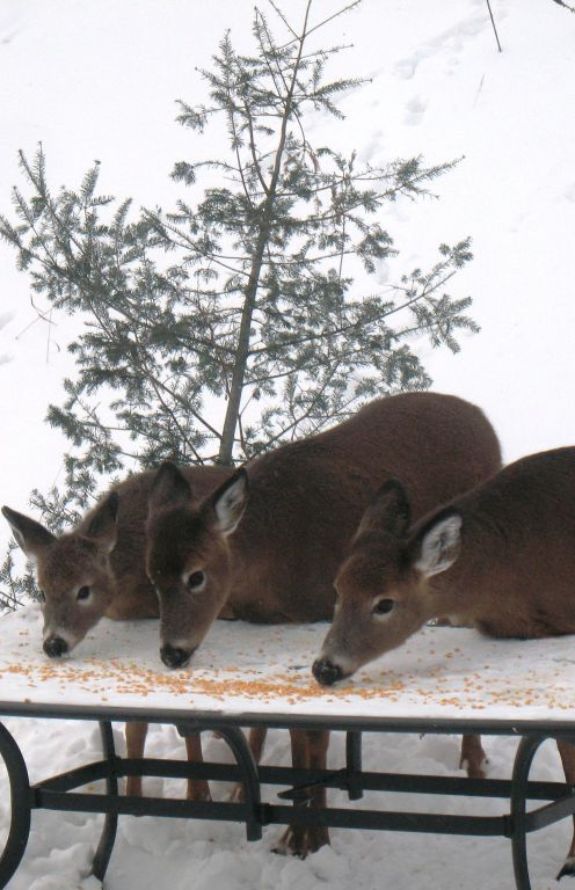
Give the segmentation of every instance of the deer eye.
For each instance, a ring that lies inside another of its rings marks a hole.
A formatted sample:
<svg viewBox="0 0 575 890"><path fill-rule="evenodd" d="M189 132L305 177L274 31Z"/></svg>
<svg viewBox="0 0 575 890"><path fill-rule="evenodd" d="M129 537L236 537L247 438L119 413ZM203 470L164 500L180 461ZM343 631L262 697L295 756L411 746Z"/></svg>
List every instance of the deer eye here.
<svg viewBox="0 0 575 890"><path fill-rule="evenodd" d="M383 615L387 614L392 611L395 605L395 600L388 598L384 598L377 600L373 608L373 615Z"/></svg>
<svg viewBox="0 0 575 890"><path fill-rule="evenodd" d="M186 582L188 589L193 590L199 590L204 586L206 579L205 573L199 570L191 573L188 577Z"/></svg>
<svg viewBox="0 0 575 890"><path fill-rule="evenodd" d="M77 593L77 601L85 601L89 598L91 594L91 590L89 586L82 586Z"/></svg>
<svg viewBox="0 0 575 890"><path fill-rule="evenodd" d="M46 602L46 598L45 594L43 590L39 590L38 593L38 597L39 601L43 604Z"/></svg>

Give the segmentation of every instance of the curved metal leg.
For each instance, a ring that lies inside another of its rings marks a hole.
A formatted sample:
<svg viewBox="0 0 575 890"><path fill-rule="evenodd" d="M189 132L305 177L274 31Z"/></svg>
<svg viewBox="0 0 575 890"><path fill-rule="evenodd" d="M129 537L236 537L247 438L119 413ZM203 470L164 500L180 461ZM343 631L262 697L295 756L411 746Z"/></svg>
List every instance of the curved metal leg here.
<svg viewBox="0 0 575 890"><path fill-rule="evenodd" d="M538 749L547 738L546 736L525 736L520 741L515 759L512 776L511 807L510 811L512 831L511 838L515 880L518 890L531 890L527 857L526 832L526 797L529 774L532 762Z"/></svg>
<svg viewBox="0 0 575 890"><path fill-rule="evenodd" d="M103 829L93 862L92 872L99 880L103 880L112 852L117 832L118 818L117 813L106 813ZM99 721L103 752L108 764L108 774L106 780L106 792L108 796L118 796L118 781L116 767L116 755L111 724L107 721Z"/></svg>
<svg viewBox="0 0 575 890"><path fill-rule="evenodd" d="M20 863L27 845L30 831L32 800L32 795L26 765L20 750L16 742L4 725L0 723L0 754L7 768L11 792L11 818L9 834L0 861L0 887L4 887L17 869Z"/></svg>
<svg viewBox="0 0 575 890"><path fill-rule="evenodd" d="M248 814L246 820L246 832L248 840L259 840L262 836L262 825L259 814L259 810L261 802L261 793L258 769L251 750L241 729L227 726L229 727L218 727L218 732L230 747L242 772L242 777L241 781L244 785L245 803L248 809Z"/></svg>

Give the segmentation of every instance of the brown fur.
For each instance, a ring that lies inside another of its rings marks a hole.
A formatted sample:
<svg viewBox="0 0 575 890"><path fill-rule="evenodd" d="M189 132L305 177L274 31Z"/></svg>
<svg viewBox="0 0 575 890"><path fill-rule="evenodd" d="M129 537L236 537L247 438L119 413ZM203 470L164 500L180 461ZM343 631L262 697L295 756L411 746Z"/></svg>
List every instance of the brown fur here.
<svg viewBox="0 0 575 890"><path fill-rule="evenodd" d="M369 661L398 646L430 619L448 615L493 637L535 638L575 633L575 447L567 447L528 456L506 467L499 474L415 523L410 529L405 495L398 484L386 485L368 511L354 544L336 579L339 599L335 617L313 671L319 681L329 685ZM575 751L571 745L561 744L560 751L568 783L575 777ZM575 872L575 838L563 873ZM384 603L388 612L379 615L373 611Z"/></svg>
<svg viewBox="0 0 575 890"><path fill-rule="evenodd" d="M379 485L392 476L399 476L412 494L414 514L421 515L490 476L500 468L500 449L494 430L478 408L456 397L427 393L410 393L372 402L347 421L320 435L280 447L248 464L249 498L246 512L235 533L227 537L219 533L213 507L217 497L202 500L201 494L193 490L174 498L162 491L152 495L148 528L148 570L157 583L166 617L162 616L162 641L187 637L190 650L197 646L225 602L237 618L267 622L305 622L331 618L334 598L333 580L347 545L368 502ZM209 587L191 604L181 576L200 568L207 568ZM217 583L209 584L210 569L217 575Z"/></svg>
<svg viewBox="0 0 575 890"><path fill-rule="evenodd" d="M118 620L159 617L157 596L146 574L144 558L145 528L148 498L156 472L148 471L131 476L110 489L70 532L55 537L34 520L6 508L3 512L12 526L18 542L26 554L35 564L38 584L44 595L45 635L60 632L70 641L70 649L80 641L88 630L103 616ZM182 471L198 491L206 495L231 474L229 469L218 467L191 467ZM87 605L76 600L77 591L84 586L92 588L92 601ZM110 495L118 495L117 515L109 509Z"/></svg>
<svg viewBox="0 0 575 890"><path fill-rule="evenodd" d="M332 583L346 547L369 500L379 485L392 476L401 476L410 490L417 516L497 472L501 462L498 439L481 410L457 397L428 393L411 393L374 401L349 420L317 436L280 447L248 464L249 500L245 508L245 478L240 474L223 484L217 492L205 499L179 481L169 466L160 471L151 497L148 527L147 564L161 599L162 658L173 667L182 664L194 652L224 605L238 618L263 622L309 622L331 617L334 599ZM312 837L313 832L294 832L296 853L313 849L328 836ZM200 571L204 574L201 590L188 589ZM323 791L317 791L311 805L322 805Z"/></svg>
<svg viewBox="0 0 575 890"><path fill-rule="evenodd" d="M355 668L397 646L429 620L446 614L491 636L528 638L575 633L574 561L575 519L575 448L563 448L526 457L506 467L499 474L410 526L406 519L398 521L398 489L387 485L364 517L364 532L357 535L350 553L338 572L339 608L324 647L324 655L336 659L340 655ZM454 516L461 524L460 536L445 553L449 566L429 575L417 566L430 533ZM374 618L372 606L380 598L388 598L396 604L385 620Z"/></svg>
<svg viewBox="0 0 575 890"><path fill-rule="evenodd" d="M44 594L45 644L50 655L49 640L59 635L66 640L71 650L103 616L116 620L154 618L159 616L158 598L145 572L144 553L144 529L148 499L155 472L149 471L134 475L110 489L82 519L75 529L57 538L37 522L7 508L3 510L22 549L35 562L38 582ZM205 495L230 475L231 470L218 467L191 467L181 471ZM133 723L126 726L127 751L129 759L143 756L147 724ZM189 780L188 785L188 798L202 800L210 795L206 782ZM199 737L195 735L185 739L189 760L202 761L202 752ZM127 794L141 795L141 778L132 775L127 781ZM90 586L93 591L90 604L77 602L76 593L83 586ZM117 515L110 507L110 495L114 504L118 495Z"/></svg>
<svg viewBox="0 0 575 890"><path fill-rule="evenodd" d="M534 638L575 633L575 448L562 448L529 456L510 465L491 482L452 504L463 519L460 556L449 571L435 576L429 587L430 598L456 605L455 611L466 623L474 624L488 636ZM465 591L465 597L454 603L450 592L456 586ZM425 530L426 524L414 531L413 548Z"/></svg>

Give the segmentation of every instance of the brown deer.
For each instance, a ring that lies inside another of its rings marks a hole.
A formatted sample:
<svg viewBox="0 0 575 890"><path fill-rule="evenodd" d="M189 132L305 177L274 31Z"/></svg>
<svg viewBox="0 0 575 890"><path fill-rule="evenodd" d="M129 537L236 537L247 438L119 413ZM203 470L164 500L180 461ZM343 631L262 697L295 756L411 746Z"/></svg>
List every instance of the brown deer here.
<svg viewBox="0 0 575 890"><path fill-rule="evenodd" d="M510 465L489 480L411 524L408 491L397 479L388 481L365 512L349 552L335 580L338 596L334 619L312 672L321 685L330 685L354 673L361 666L400 645L431 619L447 615L492 637L528 639L575 633L575 447L567 447L528 456ZM575 785L575 749L565 742L557 742L568 784ZM560 876L575 873L575 836Z"/></svg>
<svg viewBox="0 0 575 890"><path fill-rule="evenodd" d="M371 402L350 419L321 434L283 446L252 461L205 498L172 464L161 467L151 493L147 533L147 569L160 597L161 658L168 667L184 667L224 607L237 618L255 622L304 622L324 620L332 616L334 600L333 580L347 545L367 504L382 481L398 474L408 481L417 516L494 474L501 466L499 442L489 422L478 408L456 397L429 393L408 393ZM303 736L292 732L292 751L295 767L324 767L328 734ZM291 829L286 833L283 846L302 856L328 841L325 828ZM311 792L313 807L324 806L325 790L318 787Z"/></svg>
<svg viewBox="0 0 575 890"><path fill-rule="evenodd" d="M44 652L53 659L72 651L103 616L116 620L158 618L158 599L145 571L144 550L147 503L155 473L148 471L132 476L114 487L89 511L72 531L57 537L36 521L5 506L2 511L12 528L15 538L26 555L35 565L38 584L42 592L44 621ZM231 469L202 466L183 469L182 474L205 496L230 475ZM130 723L126 725L127 757L142 757L147 729L146 723ZM186 737L188 758L195 761L203 759L198 735ZM209 795L206 782L188 782L188 797L204 799ZM128 777L127 793L141 795L141 777Z"/></svg>

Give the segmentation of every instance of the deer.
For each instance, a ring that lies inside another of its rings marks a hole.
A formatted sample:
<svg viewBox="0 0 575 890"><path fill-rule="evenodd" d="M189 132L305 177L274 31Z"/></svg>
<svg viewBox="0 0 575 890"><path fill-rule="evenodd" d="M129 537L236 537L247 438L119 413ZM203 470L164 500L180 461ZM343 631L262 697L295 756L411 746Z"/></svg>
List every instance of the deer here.
<svg viewBox="0 0 575 890"><path fill-rule="evenodd" d="M331 619L334 603L333 578L365 508L382 482L397 475L406 478L413 493L415 515L420 515L498 472L501 466L500 446L493 427L479 408L455 396L426 392L411 392L373 400L340 424L314 435L288 443L253 459L206 497L170 462L161 466L151 490L146 531L146 566L160 601L160 657L169 668L185 667L223 609L237 619L260 623L304 623ZM327 732L306 733L291 731L293 765L297 768L324 768L328 741ZM281 840L276 851L304 856L330 841L326 827L303 828L291 825ZM464 746L464 754L482 763L484 754L475 737L469 737ZM317 809L325 806L325 788L311 788L309 805Z"/></svg>
<svg viewBox="0 0 575 890"><path fill-rule="evenodd" d="M144 558L145 526L148 498L156 471L145 471L133 475L110 489L70 532L56 536L38 522L6 506L1 509L12 529L15 539L27 557L34 565L41 596L44 621L43 650L48 657L56 659L72 652L102 617L118 620L158 618L159 611L157 595L146 573ZM212 466L197 466L183 469L182 473L202 494L206 494L228 477L232 471L228 468ZM143 756L148 724L132 722L126 725L127 757L134 758ZM205 800L210 796L207 782L189 780L187 798ZM201 743L198 735L185 736L188 759L192 761L202 761ZM126 788L128 794L142 796L141 776L129 776ZM253 744L257 754L258 737L254 734Z"/></svg>
<svg viewBox="0 0 575 890"><path fill-rule="evenodd" d="M419 518L412 508L411 484L397 478L386 481L366 510L335 580L337 598L333 621L311 671L320 684L327 687L355 673L363 665L397 647L429 621L447 615L489 637L529 639L575 634L575 447L565 447L529 455L510 464L495 475ZM568 785L575 785L575 748L560 740L556 741ZM575 834L565 863L558 876L575 875Z"/></svg>

